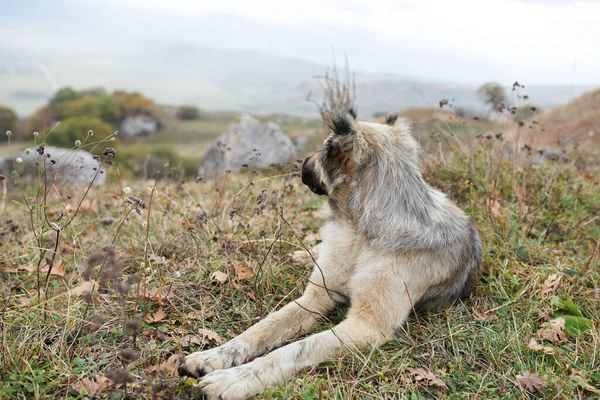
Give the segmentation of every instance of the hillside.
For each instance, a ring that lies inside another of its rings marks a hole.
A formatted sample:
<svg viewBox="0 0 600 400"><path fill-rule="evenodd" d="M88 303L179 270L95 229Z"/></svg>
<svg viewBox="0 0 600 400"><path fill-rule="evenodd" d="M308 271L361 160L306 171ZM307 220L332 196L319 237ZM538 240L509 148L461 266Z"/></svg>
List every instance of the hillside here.
<svg viewBox="0 0 600 400"><path fill-rule="evenodd" d="M536 115L525 121L526 132L525 137L531 144L544 147L555 146L562 144L577 143L582 147L589 145L596 145L600 143L600 90L594 90L560 107Z"/></svg>

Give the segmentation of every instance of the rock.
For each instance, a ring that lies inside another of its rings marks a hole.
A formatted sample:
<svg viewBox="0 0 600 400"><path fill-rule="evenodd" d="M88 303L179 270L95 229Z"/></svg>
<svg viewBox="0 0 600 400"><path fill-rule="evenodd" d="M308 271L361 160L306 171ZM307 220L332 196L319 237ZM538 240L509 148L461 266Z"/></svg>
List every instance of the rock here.
<svg viewBox="0 0 600 400"><path fill-rule="evenodd" d="M151 136L157 132L159 128L159 123L154 117L143 115L137 115L135 116L129 116L124 119L120 126L119 132L121 136L128 138L139 137L146 137Z"/></svg>
<svg viewBox="0 0 600 400"><path fill-rule="evenodd" d="M295 139L295 145L297 150L301 152L305 152L307 150L308 146L308 141L309 143L308 137L304 136L300 136Z"/></svg>
<svg viewBox="0 0 600 400"><path fill-rule="evenodd" d="M227 170L238 173L245 164L252 168L268 168L272 165L283 164L289 161L295 160L295 147L291 139L283 133L278 125L271 122L264 124L250 116L244 114L239 122L231 125L229 131L220 136L210 147L200 163L199 173L202 177L213 179Z"/></svg>
<svg viewBox="0 0 600 400"><path fill-rule="evenodd" d="M45 157L46 173L47 181L62 186L87 186L95 177L94 186L104 185L106 178L106 170L94 159L92 154L80 149L76 150L45 146L44 157L38 153L36 148L32 148L28 154L24 151L13 156L0 157L0 174L5 176L10 186L13 186L16 179L13 173L16 167L21 183L27 184L38 179L38 164L43 170ZM19 159L23 161L17 163Z"/></svg>

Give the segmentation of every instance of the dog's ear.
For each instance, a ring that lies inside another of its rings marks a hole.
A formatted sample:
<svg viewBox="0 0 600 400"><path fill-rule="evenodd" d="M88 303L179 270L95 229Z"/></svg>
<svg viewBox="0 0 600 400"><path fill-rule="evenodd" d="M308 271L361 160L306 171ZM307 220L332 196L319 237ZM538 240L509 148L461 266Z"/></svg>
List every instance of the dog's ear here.
<svg viewBox="0 0 600 400"><path fill-rule="evenodd" d="M356 111L352 108L343 108L335 111L331 117L330 123L329 125L334 134L342 136L347 135L353 135L356 131L355 127L356 117Z"/></svg>
<svg viewBox="0 0 600 400"><path fill-rule="evenodd" d="M386 115L385 124L390 126L394 126L396 123L399 117L399 115L395 113L394 114L390 114Z"/></svg>

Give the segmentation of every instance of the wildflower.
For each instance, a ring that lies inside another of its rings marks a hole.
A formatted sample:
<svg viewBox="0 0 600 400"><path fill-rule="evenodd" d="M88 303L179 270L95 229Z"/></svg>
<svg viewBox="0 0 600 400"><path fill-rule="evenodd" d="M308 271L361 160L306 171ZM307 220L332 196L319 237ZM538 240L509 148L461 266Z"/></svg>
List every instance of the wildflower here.
<svg viewBox="0 0 600 400"><path fill-rule="evenodd" d="M81 145L81 141L80 140L76 140L75 142L75 146L78 147L82 146Z"/></svg>
<svg viewBox="0 0 600 400"><path fill-rule="evenodd" d="M29 155L31 151L28 147L27 149L25 149L24 153L27 155Z"/></svg>
<svg viewBox="0 0 600 400"><path fill-rule="evenodd" d="M103 218L100 222L102 226L107 226L111 225L114 221L112 218Z"/></svg>
<svg viewBox="0 0 600 400"><path fill-rule="evenodd" d="M43 156L45 151L45 144L43 143L41 144L40 145L36 150L39 155Z"/></svg>
<svg viewBox="0 0 600 400"><path fill-rule="evenodd" d="M23 162L23 159L20 157L19 156L16 160L16 163L20 163L19 164Z"/></svg>
<svg viewBox="0 0 600 400"><path fill-rule="evenodd" d="M34 137L38 137L39 135L40 134L36 131L34 131L33 134Z"/></svg>
<svg viewBox="0 0 600 400"><path fill-rule="evenodd" d="M177 278L180 278L181 276L181 272L180 271L176 271L175 274Z"/></svg>
<svg viewBox="0 0 600 400"><path fill-rule="evenodd" d="M12 135L12 131L8 130L7 132L6 130L6 135L9 137L13 136Z"/></svg>
<svg viewBox="0 0 600 400"><path fill-rule="evenodd" d="M127 195L129 195L132 191L131 187L128 186L123 188L123 193Z"/></svg>
<svg viewBox="0 0 600 400"><path fill-rule="evenodd" d="M137 197L135 196L130 196L125 199L125 203L126 203L132 206L137 213L141 215L141 210L146 209L146 203Z"/></svg>
<svg viewBox="0 0 600 400"><path fill-rule="evenodd" d="M93 136L94 132L93 134L93 130L88 130L88 136Z"/></svg>
<svg viewBox="0 0 600 400"><path fill-rule="evenodd" d="M116 149L112 148L105 148L103 152L103 156L104 155L109 158L116 158Z"/></svg>

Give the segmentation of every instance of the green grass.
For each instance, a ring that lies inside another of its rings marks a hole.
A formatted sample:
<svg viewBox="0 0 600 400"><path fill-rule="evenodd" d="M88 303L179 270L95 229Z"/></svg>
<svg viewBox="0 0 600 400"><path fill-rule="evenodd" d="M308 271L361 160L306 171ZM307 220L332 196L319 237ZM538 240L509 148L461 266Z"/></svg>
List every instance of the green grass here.
<svg viewBox="0 0 600 400"><path fill-rule="evenodd" d="M215 340L200 335L195 345L182 346L182 340L205 328L228 340L301 292L311 271L290 261L290 252L304 248L297 235L307 244L322 222L319 207L323 201L305 189L291 171L245 172L213 182L160 180L153 192L154 182L128 179L117 164L110 175L123 177L120 185L114 179L104 188L92 188L75 214L86 188L51 188L46 197L33 188L11 192L0 200L0 329L0 399L85 398L93 378L105 398L191 398L199 394L192 380L179 379L174 373L174 355L216 346ZM373 351L331 359L298 375L291 383L268 390L257 398L277 399L284 398L380 399L389 398L593 398L585 383L600 389L600 310L598 242L600 238L598 164L591 158L580 173L576 153L565 163L530 164L526 154L520 163L498 156L504 143L491 139L469 155L446 153L443 161L429 156L423 170L427 181L445 192L472 216L483 238L486 271L471 298L444 311L412 318L389 343ZM593 324L592 330L572 330L560 343L536 339L539 344L552 349L552 355L530 349L527 344L550 321L561 316L568 320L578 313ZM100 280L100 265L89 269L88 262L102 247L113 242L119 266ZM527 371L540 373L547 385L535 395L520 386L518 376ZM445 382L445 390L410 375L410 368L424 368ZM139 214L126 202L121 185L147 205ZM92 296L77 295L87 273L98 281ZM326 329L344 317L343 307L330 314L314 331ZM127 379L115 369L123 367L136 377L134 384L116 384ZM252 277L244 279L235 270L240 264L252 269ZM53 258L56 273L46 277L44 265ZM214 280L216 270L227 275L226 283ZM128 279L135 281L127 293L120 285ZM276 211L281 208L293 231L288 228ZM36 270L39 260L42 271L38 279ZM62 225L59 235L51 228ZM130 348L139 356L127 355Z"/></svg>

